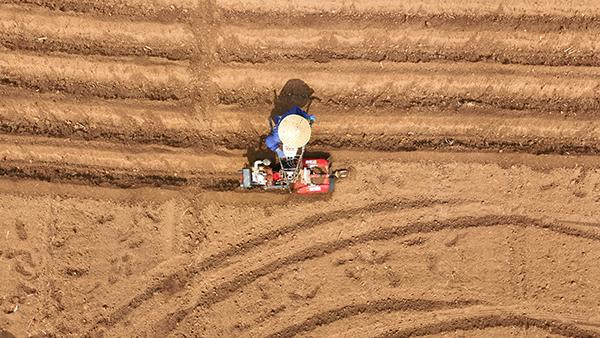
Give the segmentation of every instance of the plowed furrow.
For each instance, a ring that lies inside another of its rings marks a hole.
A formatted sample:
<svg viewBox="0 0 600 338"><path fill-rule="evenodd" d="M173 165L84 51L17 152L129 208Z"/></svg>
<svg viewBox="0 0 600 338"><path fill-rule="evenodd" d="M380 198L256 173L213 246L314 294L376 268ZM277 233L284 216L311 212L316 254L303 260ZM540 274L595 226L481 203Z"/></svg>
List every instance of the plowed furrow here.
<svg viewBox="0 0 600 338"><path fill-rule="evenodd" d="M201 292L194 304L170 313L162 319L156 327L159 335L163 335L173 330L187 317L197 309L206 310L216 303L220 302L230 297L246 286L263 277L290 265L328 255L342 249L371 241L386 240L403 237L418 233L429 233L449 229L464 229L478 227L491 227L508 224L525 228L532 227L549 230L561 234L591 240L600 241L600 235L594 232L589 232L574 228L558 223L549 223L530 217L518 215L497 215L493 214L476 217L460 217L448 219L441 221L437 220L432 222L417 222L407 225L386 227L364 233L347 238L332 241L301 249L293 254L263 263L258 267L251 268L246 271L240 273L234 278L221 283ZM221 277L214 280L221 280Z"/></svg>
<svg viewBox="0 0 600 338"><path fill-rule="evenodd" d="M42 92L62 92L85 96L95 96L105 98L139 98L155 100L177 100L189 97L193 92L193 79L187 69L187 65L171 62L152 63L150 62L138 63L133 59L85 58L69 56L45 56L32 54L8 52L0 52L0 83L11 86L24 88Z"/></svg>
<svg viewBox="0 0 600 338"><path fill-rule="evenodd" d="M511 0L470 1L450 0L442 2L428 0L416 0L409 3L399 2L391 2L384 0L358 0L351 3L347 3L334 0L308 0L292 4L288 7L282 9L279 3L273 1L267 2L260 0L248 0L241 2L234 0L217 0L217 4L223 8L250 10L258 11L277 10L288 12L295 12L303 14L309 13L328 12L335 14L345 10L377 12L394 12L442 14L450 17L457 15L474 14L539 15L577 15L582 17L600 14L600 10L594 0L573 1L569 6L564 6L564 2L560 0L541 0L534 3Z"/></svg>
<svg viewBox="0 0 600 338"><path fill-rule="evenodd" d="M0 156L3 160L0 164L0 175L9 177L39 179L47 181L60 182L66 181L94 185L113 185L121 187L129 187L145 185L171 186L186 185L196 185L215 189L234 188L239 184L236 173L231 168L241 167L244 159L206 154L197 154L187 151L174 151L166 149L162 154L159 149L145 149L137 148L133 149L121 146L111 150L109 145L105 145L107 150L102 149L103 144L95 144L96 148L90 151L89 144L78 145L74 142L63 142L52 140L36 139L28 139L13 137L4 137L0 149Z"/></svg>
<svg viewBox="0 0 600 338"><path fill-rule="evenodd" d="M250 1L220 0L216 2L221 9L221 14L230 24L242 22L251 25L289 27L315 26L328 27L336 26L351 27L387 27L409 23L435 27L471 27L479 29L493 29L522 28L544 32L551 30L559 31L566 29L586 30L592 28L599 28L597 19L600 14L596 5L590 1L583 1L566 6L557 1L551 0L541 3L507 2L503 1L473 2L447 1L443 3L430 1L397 2L369 1L362 0L349 3L334 1L307 1L291 4L285 8L273 3L265 3L261 1Z"/></svg>
<svg viewBox="0 0 600 338"><path fill-rule="evenodd" d="M558 111L590 111L599 109L600 69L593 67L549 67L493 64L483 63L402 63L340 62L328 64L334 71L329 72L320 65L311 63L278 63L249 66L245 65L235 65L215 70L213 79L218 88L219 102L226 104L269 104L273 98L273 92L281 89L282 84L291 79L301 79L311 86L323 104L348 108L390 107L401 108L430 106L441 107L460 107L466 105L485 105L507 109L530 109Z"/></svg>
<svg viewBox="0 0 600 338"><path fill-rule="evenodd" d="M180 1L168 0L154 0L150 1L138 0L109 0L107 1L97 0L1 0L0 3L15 4L24 6L43 7L62 12L74 12L110 16L120 16L132 18L148 19L165 22L182 21L190 21L193 15L193 11L197 5L197 1L187 0Z"/></svg>
<svg viewBox="0 0 600 338"><path fill-rule="evenodd" d="M544 33L549 31L558 32L562 30L578 31L595 30L600 30L599 14L589 15L536 15L476 14L462 14L452 15L440 13L409 13L401 11L358 11L351 9L341 9L336 12L321 10L302 12L298 11L274 10L251 10L224 8L219 11L226 23L238 26L241 22L249 27L274 27L291 28L298 27L345 28L349 29L358 27L371 28L386 28L392 25L421 25L429 27L449 29L467 26L474 29L483 30L489 29L505 31L515 27L525 29L532 32Z"/></svg>
<svg viewBox="0 0 600 338"><path fill-rule="evenodd" d="M539 153L598 153L600 146L596 141L600 135L600 126L590 122L578 121L559 121L551 119L525 118L502 118L471 116L458 114L439 117L425 117L417 115L407 116L388 116L339 114L341 116L322 114L319 127L315 125L315 137L310 144L334 148L350 148L388 150L438 149L443 148L459 150L472 150L513 151ZM344 124L335 126L334 120L338 121L343 116Z"/></svg>
<svg viewBox="0 0 600 338"><path fill-rule="evenodd" d="M600 124L594 120L512 117L494 116L495 112L491 110L489 116L457 113L453 111L444 110L433 113L421 110L373 110L369 116L359 112L329 110L326 106L315 104L312 111L318 116L310 146L333 149L364 149L392 151L442 149L457 151L503 151L510 152L591 154L600 153ZM186 110L169 103L135 102L70 101L56 96L42 95L33 96L25 95L21 98L5 97L0 103L0 132L12 134L33 135L90 140L106 140L122 143L162 144L171 146L210 149L223 146L233 149L263 148L260 137L268 133L267 113L269 108L240 108L223 106L215 107L204 116L192 115ZM338 124L341 116L345 124Z"/></svg>
<svg viewBox="0 0 600 338"><path fill-rule="evenodd" d="M200 149L211 149L218 145L218 139L212 130L211 123L200 116L192 116L189 111L180 107L176 103L151 101L141 102L133 100L118 101L84 100L68 100L54 95L20 96L12 91L0 100L0 131L9 134L32 135L89 140L97 140L127 143L159 144L182 147L194 147ZM248 140L253 134L245 136ZM238 132L232 129L231 134Z"/></svg>
<svg viewBox="0 0 600 338"><path fill-rule="evenodd" d="M436 111L426 110L385 109L373 108L366 111L334 108L329 105L317 103L311 106L311 112L317 115L317 121L313 128L310 145L338 149L343 148L397 151L432 149L444 149L462 151L482 150L499 151L512 151L536 153L597 153L599 149L600 125L591 119L582 120L535 117L516 117L498 116L498 109L465 111L441 110ZM244 129L250 135L255 135L254 141L243 145L258 145L257 136L268 134L266 115L267 108L222 106L214 116L221 116L226 119L244 121L244 124L230 126L227 130L236 131L236 135L244 135ZM227 146L236 148L242 146L235 143L236 137L224 137L231 142ZM215 121L213 125L216 131L219 124Z"/></svg>
<svg viewBox="0 0 600 338"><path fill-rule="evenodd" d="M379 338L423 336L441 334L453 332L460 330L466 331L497 327L536 327L545 330L550 333L561 335L567 337L583 337L587 338L600 336L600 332L593 330L582 328L576 325L564 322L557 319L540 319L520 314L499 314L495 315L484 315L461 318L424 325L405 329L391 330L377 337Z"/></svg>
<svg viewBox="0 0 600 338"><path fill-rule="evenodd" d="M250 28L243 26L234 26L226 27L219 41L219 56L222 62L249 62L254 63L287 60L309 60L322 63L334 60L358 60L404 62L428 62L437 60L478 62L485 61L520 64L561 66L566 65L600 66L600 59L597 54L600 47L595 38L599 31L573 32L550 32L542 34L528 31L484 30L433 29L421 26L406 25L395 29L328 29L306 28L302 29ZM581 39L588 42L574 44Z"/></svg>
<svg viewBox="0 0 600 338"><path fill-rule="evenodd" d="M0 45L10 49L24 49L42 52L64 52L74 54L95 54L111 56L147 56L162 57L175 60L188 59L194 55L194 35L190 28L182 24L168 24L149 22L131 22L115 20L109 20L58 13L40 9L27 9L4 5L0 9Z"/></svg>

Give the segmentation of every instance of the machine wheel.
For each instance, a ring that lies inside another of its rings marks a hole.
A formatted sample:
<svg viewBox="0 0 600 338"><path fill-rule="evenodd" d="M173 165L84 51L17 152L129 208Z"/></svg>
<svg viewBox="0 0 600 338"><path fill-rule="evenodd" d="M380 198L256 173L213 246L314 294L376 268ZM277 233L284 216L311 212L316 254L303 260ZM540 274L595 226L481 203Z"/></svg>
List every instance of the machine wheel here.
<svg viewBox="0 0 600 338"><path fill-rule="evenodd" d="M346 178L348 175L348 170L346 169L339 169L341 170L337 170L334 172L334 176L338 178Z"/></svg>
<svg viewBox="0 0 600 338"><path fill-rule="evenodd" d="M331 176L329 179L329 193L334 192L335 186L335 181L336 177L335 176Z"/></svg>

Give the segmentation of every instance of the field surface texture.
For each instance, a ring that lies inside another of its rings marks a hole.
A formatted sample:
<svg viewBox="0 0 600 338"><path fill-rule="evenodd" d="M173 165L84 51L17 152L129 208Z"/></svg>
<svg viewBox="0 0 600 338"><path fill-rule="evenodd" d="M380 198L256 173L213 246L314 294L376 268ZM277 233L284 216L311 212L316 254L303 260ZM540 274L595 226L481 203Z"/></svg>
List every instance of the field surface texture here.
<svg viewBox="0 0 600 338"><path fill-rule="evenodd" d="M597 0L425 0L403 1L363 0L0 0L0 337L568 337L600 337L600 29L600 7ZM314 197L239 190L239 168L267 153L262 143L269 130L269 117L283 113L296 104L317 116L308 150L331 155L334 167L350 169L349 178L337 181L335 193Z"/></svg>

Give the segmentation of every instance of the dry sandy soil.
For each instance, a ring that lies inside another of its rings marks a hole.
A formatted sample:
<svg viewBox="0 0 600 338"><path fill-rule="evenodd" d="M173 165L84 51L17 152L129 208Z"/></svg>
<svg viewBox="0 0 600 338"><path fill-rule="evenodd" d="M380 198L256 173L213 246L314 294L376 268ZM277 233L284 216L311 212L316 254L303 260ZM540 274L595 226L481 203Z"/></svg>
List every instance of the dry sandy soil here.
<svg viewBox="0 0 600 338"><path fill-rule="evenodd" d="M1 0L0 13L0 337L336 337L458 336L463 337L600 337L600 32L600 9L596 0L473 0L357 1L327 0L286 1L260 0ZM260 138L268 132L268 118L296 104L306 106L313 96L310 112L318 115L310 148L331 153L337 166L351 169L350 177L338 183L333 195L304 198L292 195L237 191L238 169L259 152Z"/></svg>

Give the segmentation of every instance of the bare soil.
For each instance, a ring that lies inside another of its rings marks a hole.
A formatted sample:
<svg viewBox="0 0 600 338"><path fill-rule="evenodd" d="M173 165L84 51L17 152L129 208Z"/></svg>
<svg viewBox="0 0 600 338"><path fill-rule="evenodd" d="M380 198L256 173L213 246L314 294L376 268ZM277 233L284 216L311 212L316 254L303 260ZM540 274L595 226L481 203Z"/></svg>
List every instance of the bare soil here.
<svg viewBox="0 0 600 338"><path fill-rule="evenodd" d="M310 0L306 1L77 0L0 0L0 337L295 337L405 337L409 336L512 337L600 337L600 131L599 7L593 0L491 1L420 0L411 2ZM238 168L265 153L260 141L269 132L268 118L297 105L308 107L317 117L309 150L330 153L336 167L350 169L350 177L337 183L334 194L311 197L238 191Z"/></svg>

